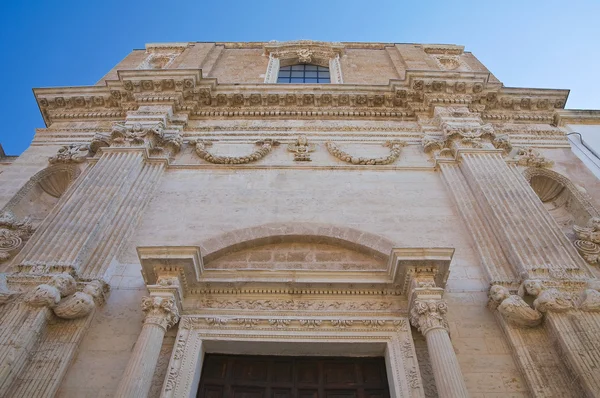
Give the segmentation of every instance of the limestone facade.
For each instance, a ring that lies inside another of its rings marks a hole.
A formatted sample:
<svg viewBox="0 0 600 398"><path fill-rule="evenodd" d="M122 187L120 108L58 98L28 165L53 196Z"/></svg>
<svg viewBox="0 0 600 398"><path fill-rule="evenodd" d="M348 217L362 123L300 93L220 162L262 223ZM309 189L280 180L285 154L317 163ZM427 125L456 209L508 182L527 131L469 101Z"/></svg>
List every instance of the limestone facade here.
<svg viewBox="0 0 600 398"><path fill-rule="evenodd" d="M377 43L334 43L301 41L258 43L184 43L148 44L145 50L134 50L94 86L34 89L46 126L37 130L31 146L17 158L0 157L0 397L196 397L205 353L306 356L384 356L391 397L600 397L600 182L571 150L567 132L600 127L600 111L564 110L569 90L506 87L463 46ZM305 63L330 68L331 84L276 84L279 67Z"/></svg>

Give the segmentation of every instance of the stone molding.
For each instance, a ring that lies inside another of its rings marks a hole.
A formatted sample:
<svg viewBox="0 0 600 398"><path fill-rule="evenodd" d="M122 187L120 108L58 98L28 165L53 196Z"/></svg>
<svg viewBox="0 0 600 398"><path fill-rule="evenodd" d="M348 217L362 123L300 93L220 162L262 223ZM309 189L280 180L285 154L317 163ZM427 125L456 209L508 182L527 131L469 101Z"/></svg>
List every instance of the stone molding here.
<svg viewBox="0 0 600 398"><path fill-rule="evenodd" d="M408 321L404 318L384 319L343 319L328 321L312 318L275 319L238 317L239 318L196 316L183 315L162 391L161 397L170 397L193 396L197 391L204 352L212 352L212 347L223 343L234 344L238 341L246 341L246 347L251 347L253 354L274 354L273 348L288 346L291 341L294 345L302 344L310 350L315 350L318 345L319 355L343 355L337 347L349 344L369 350L377 350L385 356L389 365L388 374L392 396L401 397L423 397L423 389Z"/></svg>
<svg viewBox="0 0 600 398"><path fill-rule="evenodd" d="M253 86L250 91L244 86L218 85L215 79L203 79L199 70L179 69L159 69L155 70L118 70L118 80L106 81L105 86L34 89L35 95L47 125L51 125L53 120L123 119L127 112L149 104L171 104L177 113L183 112L193 117L246 117L251 116L270 117L302 115L308 117L320 117L324 116L385 118L394 117L414 118L418 115L431 115L435 106L456 104L469 107L482 113L482 119L545 123L552 122L555 109L563 109L568 91L562 90L515 89L489 83L487 74L479 72L464 72L408 71L405 81L391 80L388 86L325 85L317 90L313 87L289 88L276 85Z"/></svg>

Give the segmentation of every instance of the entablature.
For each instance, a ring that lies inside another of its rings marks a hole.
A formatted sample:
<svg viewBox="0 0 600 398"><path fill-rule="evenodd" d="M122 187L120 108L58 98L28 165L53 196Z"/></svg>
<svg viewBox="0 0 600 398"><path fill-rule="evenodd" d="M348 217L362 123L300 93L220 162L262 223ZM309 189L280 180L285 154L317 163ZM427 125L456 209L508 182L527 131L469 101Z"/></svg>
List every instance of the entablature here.
<svg viewBox="0 0 600 398"><path fill-rule="evenodd" d="M418 117L433 115L433 109L438 106L465 105L482 114L482 119L518 121L550 122L554 117L554 109L563 109L569 90L552 90L507 88L489 80L489 73L481 72L408 71L405 80L390 80L388 85L359 85L333 84L329 85L219 84L216 79L204 79L200 69L160 69L156 70L118 70L119 80L107 80L104 86L49 88L35 88L34 92L47 126L56 121L121 120L128 111L136 110L141 105L171 105L176 113L184 113L193 118L311 118L352 119L360 118L414 120Z"/></svg>

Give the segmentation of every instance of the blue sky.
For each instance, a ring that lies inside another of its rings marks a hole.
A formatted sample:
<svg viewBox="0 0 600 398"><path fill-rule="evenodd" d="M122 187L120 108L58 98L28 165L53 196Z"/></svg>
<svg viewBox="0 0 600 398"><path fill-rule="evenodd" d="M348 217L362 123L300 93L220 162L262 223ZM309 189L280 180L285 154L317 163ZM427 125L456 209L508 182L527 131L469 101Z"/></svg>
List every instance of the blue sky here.
<svg viewBox="0 0 600 398"><path fill-rule="evenodd" d="M0 141L8 155L20 154L30 144L35 129L44 125L31 90L35 87L92 85L134 48L139 49L149 42L190 41L256 41L308 39L330 41L369 41L411 43L441 43L462 44L485 64L506 86L521 87L562 88L571 90L567 108L600 110L600 1L507 0L501 1L371 1L339 0L191 1L52 1L4 0L0 9L1 70L2 74Z"/></svg>

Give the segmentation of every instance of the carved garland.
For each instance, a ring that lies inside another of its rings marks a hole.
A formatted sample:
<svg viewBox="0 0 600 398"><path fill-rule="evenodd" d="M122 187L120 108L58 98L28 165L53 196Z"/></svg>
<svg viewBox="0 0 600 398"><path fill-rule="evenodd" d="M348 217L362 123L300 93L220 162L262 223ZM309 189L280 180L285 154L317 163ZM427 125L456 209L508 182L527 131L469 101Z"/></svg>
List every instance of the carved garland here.
<svg viewBox="0 0 600 398"><path fill-rule="evenodd" d="M205 147L213 145L211 141L200 141L192 140L189 142L194 148L197 155L208 162L215 164L245 164L255 162L263 158L272 151L273 147L279 145L279 142L269 139L255 142L260 148L248 155L236 157L226 156L216 156L207 151Z"/></svg>
<svg viewBox="0 0 600 398"><path fill-rule="evenodd" d="M388 141L383 146L390 148L390 155L378 158L373 158L355 157L343 151L332 142L327 142L326 145L328 152L338 159L350 164L359 165L385 165L390 164L396 161L400 155L401 149L406 144L398 141Z"/></svg>

